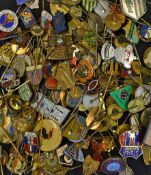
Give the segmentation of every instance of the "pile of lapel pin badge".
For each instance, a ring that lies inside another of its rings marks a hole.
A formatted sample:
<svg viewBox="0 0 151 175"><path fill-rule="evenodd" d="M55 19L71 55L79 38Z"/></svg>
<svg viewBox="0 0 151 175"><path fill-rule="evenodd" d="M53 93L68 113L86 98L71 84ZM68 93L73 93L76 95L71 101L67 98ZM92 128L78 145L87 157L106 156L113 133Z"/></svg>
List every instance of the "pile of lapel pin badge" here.
<svg viewBox="0 0 151 175"><path fill-rule="evenodd" d="M108 175L118 174L121 175L134 175L133 171L127 163L127 158L131 157L135 160L142 156L146 165L151 165L151 122L150 118L151 114L151 63L150 59L151 51L151 47L148 47L144 54L144 58L140 60L136 47L139 41L148 43L151 42L151 25L142 18L147 10L146 3L149 3L144 0L121 0L119 1L99 0L14 0L18 8L16 12L6 9L0 11L0 40L1 42L0 51L0 155L1 175L6 175L8 170L11 174L22 175L65 175L66 173L77 174L78 171L85 175L98 174L102 173ZM41 19L36 19L31 9L38 9L42 1ZM45 10L45 3L50 4L50 12ZM142 128L146 129L144 135L141 134ZM22 29L21 24L25 26ZM5 148L9 146L9 150Z"/></svg>

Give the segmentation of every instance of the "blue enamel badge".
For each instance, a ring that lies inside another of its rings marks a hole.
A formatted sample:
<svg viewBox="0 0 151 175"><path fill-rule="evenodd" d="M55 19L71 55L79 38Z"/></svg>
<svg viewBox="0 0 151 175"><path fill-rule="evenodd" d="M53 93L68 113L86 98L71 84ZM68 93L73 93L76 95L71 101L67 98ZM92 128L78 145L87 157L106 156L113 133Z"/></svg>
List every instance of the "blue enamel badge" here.
<svg viewBox="0 0 151 175"><path fill-rule="evenodd" d="M55 15L54 17L53 15L53 22L52 20L54 27L56 35L57 34L59 34L65 31L67 28L65 24L65 18L63 12L57 11Z"/></svg>

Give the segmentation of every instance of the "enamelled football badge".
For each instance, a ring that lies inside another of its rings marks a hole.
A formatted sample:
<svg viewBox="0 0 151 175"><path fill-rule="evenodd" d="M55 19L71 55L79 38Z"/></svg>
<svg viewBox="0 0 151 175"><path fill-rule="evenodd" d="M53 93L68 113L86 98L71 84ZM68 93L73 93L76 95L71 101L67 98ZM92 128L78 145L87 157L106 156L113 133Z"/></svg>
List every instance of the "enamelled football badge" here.
<svg viewBox="0 0 151 175"><path fill-rule="evenodd" d="M18 19L15 13L10 10L3 10L1 11L0 12L0 31L7 32L11 32L16 29L16 28L18 25Z"/></svg>
<svg viewBox="0 0 151 175"><path fill-rule="evenodd" d="M132 157L136 159L140 158L139 157L142 153L142 146L140 142L139 143L140 137L140 136L139 132L133 131L128 131L124 132L124 133L120 135L119 139L121 147L120 151L119 152L122 156L124 158Z"/></svg>

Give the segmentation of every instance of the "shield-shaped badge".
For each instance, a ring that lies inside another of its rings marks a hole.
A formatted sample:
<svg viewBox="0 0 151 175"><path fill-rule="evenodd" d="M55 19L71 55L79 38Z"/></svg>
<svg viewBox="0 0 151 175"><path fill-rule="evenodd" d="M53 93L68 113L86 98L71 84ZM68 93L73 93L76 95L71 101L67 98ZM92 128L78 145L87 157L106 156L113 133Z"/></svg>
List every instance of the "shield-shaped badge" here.
<svg viewBox="0 0 151 175"><path fill-rule="evenodd" d="M27 76L30 82L34 85L39 85L43 77L43 74L42 65L36 65L38 66L34 66L26 67L26 70Z"/></svg>
<svg viewBox="0 0 151 175"><path fill-rule="evenodd" d="M24 136L24 149L26 154L28 155L32 155L36 153L37 153L38 149L38 138L36 133L32 132L26 132Z"/></svg>
<svg viewBox="0 0 151 175"><path fill-rule="evenodd" d="M120 0L122 11L125 15L137 21L145 14L147 9L146 5L146 1L144 0Z"/></svg>
<svg viewBox="0 0 151 175"><path fill-rule="evenodd" d="M127 131L125 132L119 136L119 140L120 142L121 148L119 153L121 154L123 158L134 157L132 158L138 159L139 156L142 155L142 146L140 142L139 143L140 137L140 136L139 132L135 131Z"/></svg>

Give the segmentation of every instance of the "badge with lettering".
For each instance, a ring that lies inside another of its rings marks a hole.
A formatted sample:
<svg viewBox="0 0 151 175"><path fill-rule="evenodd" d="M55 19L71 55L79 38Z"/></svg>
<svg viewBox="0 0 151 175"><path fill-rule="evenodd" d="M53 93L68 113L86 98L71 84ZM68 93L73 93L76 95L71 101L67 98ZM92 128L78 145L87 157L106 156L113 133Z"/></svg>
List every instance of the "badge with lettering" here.
<svg viewBox="0 0 151 175"><path fill-rule="evenodd" d="M18 25L18 19L16 15L13 11L9 10L4 10L0 11L0 31L7 32L11 32L16 29L16 28Z"/></svg>
<svg viewBox="0 0 151 175"><path fill-rule="evenodd" d="M24 136L24 149L26 154L32 156L30 155L35 155L33 154L37 153L38 149L38 138L36 133L32 132L26 132Z"/></svg>
<svg viewBox="0 0 151 175"><path fill-rule="evenodd" d="M82 5L87 12L90 12L95 8L97 4L97 0L82 0Z"/></svg>
<svg viewBox="0 0 151 175"><path fill-rule="evenodd" d="M33 25L34 27L34 25L36 22L36 20L31 11L28 7L22 14L21 12L21 17L20 17L26 29L31 28Z"/></svg>
<svg viewBox="0 0 151 175"><path fill-rule="evenodd" d="M140 142L140 136L139 132L135 131L127 131L125 132L119 136L119 140L121 147L119 153L123 156L121 157L125 158L131 157L137 159L142 155L142 144Z"/></svg>
<svg viewBox="0 0 151 175"><path fill-rule="evenodd" d="M55 120L59 125L62 124L62 123L66 118L68 114L70 111L66 108L62 106L58 105L56 105L51 101L45 97L42 99L38 107L37 106L37 105L42 97L43 95L40 93L38 93L38 100L30 105L32 106L32 107L37 109L37 111L38 111L42 114L43 114L45 118L49 118Z"/></svg>
<svg viewBox="0 0 151 175"><path fill-rule="evenodd" d="M127 110L128 106L129 99L131 94L131 86L126 86L126 87L116 90L112 92L110 92L110 94L112 97L116 102L123 110Z"/></svg>
<svg viewBox="0 0 151 175"><path fill-rule="evenodd" d="M83 153L81 149L77 149L74 144L69 145L66 149L65 148L64 154L70 158L77 161L82 162L84 162L84 157Z"/></svg>

